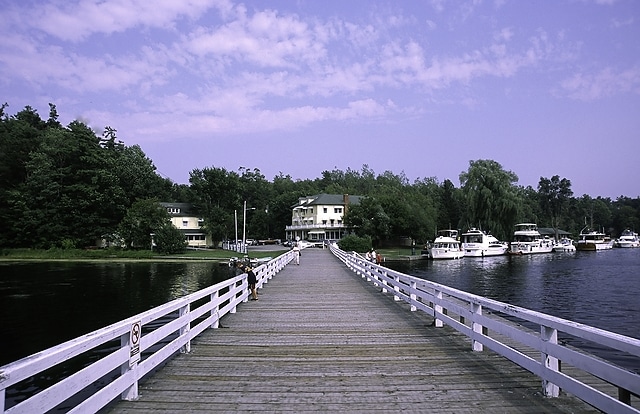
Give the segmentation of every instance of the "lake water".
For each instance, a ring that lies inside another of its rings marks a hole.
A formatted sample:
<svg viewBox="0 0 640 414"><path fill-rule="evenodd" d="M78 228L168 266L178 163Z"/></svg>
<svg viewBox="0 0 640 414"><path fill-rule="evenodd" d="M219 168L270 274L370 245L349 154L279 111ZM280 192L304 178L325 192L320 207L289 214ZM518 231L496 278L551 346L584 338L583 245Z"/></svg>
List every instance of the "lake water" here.
<svg viewBox="0 0 640 414"><path fill-rule="evenodd" d="M102 262L98 263L44 262L0 262L0 335L8 346L0 355L0 366L103 327L228 278L233 270L216 262ZM640 339L640 325L637 320L640 313L640 249L614 249L598 252L554 253L526 256L504 256L488 258L467 258L451 261L435 261L389 262L388 266L405 273L487 297Z"/></svg>

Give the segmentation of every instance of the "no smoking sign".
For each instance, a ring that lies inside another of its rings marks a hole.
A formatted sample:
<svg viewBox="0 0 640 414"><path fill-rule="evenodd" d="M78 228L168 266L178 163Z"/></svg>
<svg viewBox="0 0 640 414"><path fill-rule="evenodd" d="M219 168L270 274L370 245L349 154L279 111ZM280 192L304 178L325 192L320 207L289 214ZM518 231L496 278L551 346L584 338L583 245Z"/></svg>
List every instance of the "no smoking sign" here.
<svg viewBox="0 0 640 414"><path fill-rule="evenodd" d="M141 322L139 321L131 325L129 342L130 348L130 360L129 362L130 366L140 361L140 340L142 335L141 330Z"/></svg>

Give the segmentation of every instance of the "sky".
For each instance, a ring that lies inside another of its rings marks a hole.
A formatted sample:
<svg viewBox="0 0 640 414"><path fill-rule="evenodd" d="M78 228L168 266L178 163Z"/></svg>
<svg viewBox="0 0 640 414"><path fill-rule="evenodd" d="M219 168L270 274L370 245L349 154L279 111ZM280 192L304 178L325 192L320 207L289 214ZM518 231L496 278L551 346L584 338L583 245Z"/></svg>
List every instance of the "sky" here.
<svg viewBox="0 0 640 414"><path fill-rule="evenodd" d="M56 105L62 124L81 119L101 136L106 126L116 129L118 138L128 146L139 145L164 177L186 185L193 169L224 168L229 171L258 168L268 181L281 173L295 180L320 178L323 171L369 168L377 175L387 172L405 176L410 182L427 178L460 186L459 174L467 171L472 160L491 159L518 175L518 185L536 187L541 177L568 178L575 196L640 198L640 2L636 0L388 0L285 0L235 2L231 0L0 0L0 101L10 104L4 112L13 115L29 105L47 120L50 102Z"/></svg>

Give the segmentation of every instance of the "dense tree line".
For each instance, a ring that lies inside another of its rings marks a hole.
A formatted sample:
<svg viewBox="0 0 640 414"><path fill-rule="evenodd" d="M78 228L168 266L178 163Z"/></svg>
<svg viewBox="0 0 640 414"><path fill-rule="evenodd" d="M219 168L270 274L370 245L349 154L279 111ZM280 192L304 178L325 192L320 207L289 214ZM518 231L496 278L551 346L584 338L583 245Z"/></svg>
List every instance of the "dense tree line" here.
<svg viewBox="0 0 640 414"><path fill-rule="evenodd" d="M178 185L159 175L153 163L137 145L128 147L118 139L115 129L107 126L100 136L83 123L76 120L65 127L59 123L56 107L51 105L48 119L44 121L34 109L27 107L14 115L8 115L6 103L0 109L0 247L30 247L41 248L94 246L98 240L113 237L123 238L127 247L149 248L151 232L169 245L176 235L167 225L168 216L158 205L158 201L189 202L196 206L215 242L235 238L236 216L241 224L244 202L247 206L247 236L260 239L284 237L285 226L291 224L291 209L299 197L322 193L366 196L361 204L351 206L343 221L356 227L358 236L369 237L375 245L408 237L420 243L434 238L438 229L475 227L491 232L500 239L510 240L514 223L535 222L541 227L557 227L577 235L586 224L604 230L615 237L626 228L638 230L640 226L640 198L620 197L616 200L585 195L574 198L570 180L557 176L541 177L537 188L517 186L518 176L491 159L470 161L468 170L460 173L460 188L448 179L441 183L434 177L409 181L403 173L395 174L389 171L377 174L365 165L360 169L323 171L317 179L295 180L282 172L269 182L258 169L240 168L237 172L215 167L191 170L189 185Z"/></svg>

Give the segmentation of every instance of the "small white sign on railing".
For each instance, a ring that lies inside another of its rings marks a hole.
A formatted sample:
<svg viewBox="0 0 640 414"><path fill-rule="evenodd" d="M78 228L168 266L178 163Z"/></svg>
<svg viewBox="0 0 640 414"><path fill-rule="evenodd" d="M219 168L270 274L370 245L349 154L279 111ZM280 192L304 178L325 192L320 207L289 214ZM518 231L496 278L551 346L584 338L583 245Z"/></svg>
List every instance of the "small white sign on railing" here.
<svg viewBox="0 0 640 414"><path fill-rule="evenodd" d="M130 350L130 354L129 365L132 366L140 361L140 349L141 327L141 321L137 321L131 325L129 342Z"/></svg>

